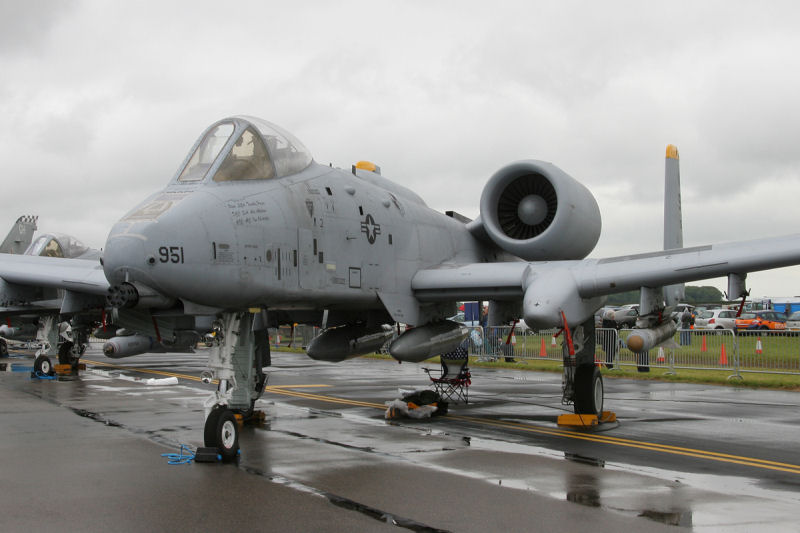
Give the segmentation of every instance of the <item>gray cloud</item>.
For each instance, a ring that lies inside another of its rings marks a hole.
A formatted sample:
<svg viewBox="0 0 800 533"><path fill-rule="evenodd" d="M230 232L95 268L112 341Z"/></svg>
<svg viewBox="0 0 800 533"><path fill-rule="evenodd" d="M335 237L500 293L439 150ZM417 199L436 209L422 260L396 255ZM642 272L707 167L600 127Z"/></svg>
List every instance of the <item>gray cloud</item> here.
<svg viewBox="0 0 800 533"><path fill-rule="evenodd" d="M13 54L25 54L39 51L49 36L54 25L75 7L76 1L66 0L55 2L47 0L6 0L0 3L0 58Z"/></svg>

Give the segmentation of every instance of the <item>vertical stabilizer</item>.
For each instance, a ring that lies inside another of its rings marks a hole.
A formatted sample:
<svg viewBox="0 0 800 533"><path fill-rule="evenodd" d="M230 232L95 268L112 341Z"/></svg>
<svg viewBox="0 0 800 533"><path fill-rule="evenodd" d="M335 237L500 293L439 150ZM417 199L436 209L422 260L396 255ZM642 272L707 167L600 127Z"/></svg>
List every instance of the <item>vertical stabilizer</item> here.
<svg viewBox="0 0 800 533"><path fill-rule="evenodd" d="M0 247L0 253L23 254L27 249L32 241L34 233L37 229L37 224L38 216L23 215L18 218Z"/></svg>
<svg viewBox="0 0 800 533"><path fill-rule="evenodd" d="M683 248L682 218L681 203L679 161L678 148L671 144L666 147L665 174L664 219L664 250ZM677 284L664 287L664 298L667 306L675 305L684 298L684 284Z"/></svg>

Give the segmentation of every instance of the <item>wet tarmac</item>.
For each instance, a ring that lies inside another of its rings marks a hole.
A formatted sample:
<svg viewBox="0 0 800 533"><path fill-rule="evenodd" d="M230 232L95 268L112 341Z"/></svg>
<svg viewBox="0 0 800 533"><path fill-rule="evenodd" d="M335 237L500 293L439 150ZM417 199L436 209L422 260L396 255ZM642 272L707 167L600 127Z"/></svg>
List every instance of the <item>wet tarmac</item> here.
<svg viewBox="0 0 800 533"><path fill-rule="evenodd" d="M243 529L294 531L480 531L493 530L522 531L798 531L795 517L800 499L800 395L791 392L761 391L713 386L606 379L606 407L616 412L619 422L588 430L558 428L556 417L572 410L560 402L560 374L475 368L469 405L451 403L449 415L425 420L384 420L385 402L400 396L400 391L427 387L428 378L419 365L361 358L338 364L317 363L300 354L275 353L267 391L257 405L267 415L263 425L244 427L240 439L242 453L238 464L169 465L161 454L202 445L203 402L214 388L198 380L206 362L205 353L146 355L120 360L105 359L96 347L83 356L89 367L77 376L47 380L30 379L31 356L18 353L0 361L0 459L0 531L42 530L126 531L139 530L197 531ZM177 376L178 385L151 385L147 382Z"/></svg>

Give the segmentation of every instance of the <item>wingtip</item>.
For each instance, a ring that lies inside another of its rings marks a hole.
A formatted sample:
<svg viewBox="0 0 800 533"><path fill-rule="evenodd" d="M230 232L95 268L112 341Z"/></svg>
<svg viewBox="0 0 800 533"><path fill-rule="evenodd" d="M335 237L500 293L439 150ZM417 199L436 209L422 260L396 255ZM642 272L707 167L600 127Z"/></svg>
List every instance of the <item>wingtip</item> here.
<svg viewBox="0 0 800 533"><path fill-rule="evenodd" d="M666 158L669 159L673 159L677 160L679 159L678 150L676 146L671 144L669 144L666 148Z"/></svg>

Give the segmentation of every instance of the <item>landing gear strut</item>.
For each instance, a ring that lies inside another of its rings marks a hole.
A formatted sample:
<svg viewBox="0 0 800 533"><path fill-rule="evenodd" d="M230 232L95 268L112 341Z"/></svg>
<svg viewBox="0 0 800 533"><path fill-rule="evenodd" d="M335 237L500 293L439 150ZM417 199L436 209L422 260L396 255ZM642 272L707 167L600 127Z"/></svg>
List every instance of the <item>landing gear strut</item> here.
<svg viewBox="0 0 800 533"><path fill-rule="evenodd" d="M570 354L568 343L564 342L562 349L564 365L564 374L562 380L562 403L567 404L572 403L575 414L593 414L599 417L602 415L604 400L604 390L602 376L594 360L594 354L596 347L594 320L590 319L576 327L570 332L575 354Z"/></svg>
<svg viewBox="0 0 800 533"><path fill-rule="evenodd" d="M263 367L271 364L266 323L266 312L262 311L254 315L246 313L223 313L221 320L221 326L217 335L220 344L211 348L209 355L209 367L212 377L219 380L218 390L206 401L207 415L204 432L204 442L206 447L216 447L225 462L235 459L239 451L239 427L236 414L245 419L253 415L256 400L262 395L268 377L263 371Z"/></svg>

